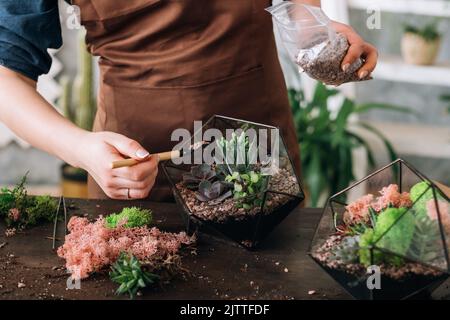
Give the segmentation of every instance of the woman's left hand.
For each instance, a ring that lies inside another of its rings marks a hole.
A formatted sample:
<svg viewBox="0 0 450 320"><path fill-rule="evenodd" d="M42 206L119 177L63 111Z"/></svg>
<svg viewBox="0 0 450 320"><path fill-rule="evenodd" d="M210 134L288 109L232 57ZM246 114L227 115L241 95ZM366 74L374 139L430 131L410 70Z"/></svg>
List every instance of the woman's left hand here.
<svg viewBox="0 0 450 320"><path fill-rule="evenodd" d="M376 48L372 45L368 43L361 38L352 27L338 22L333 22L333 26L337 32L343 34L347 37L350 47L347 54L344 59L342 63L342 70L345 71L349 68L351 64L357 60L358 58L362 58L365 62L363 66L359 69L358 74L359 78L362 79L370 75L374 70L377 64L378 56L378 52Z"/></svg>

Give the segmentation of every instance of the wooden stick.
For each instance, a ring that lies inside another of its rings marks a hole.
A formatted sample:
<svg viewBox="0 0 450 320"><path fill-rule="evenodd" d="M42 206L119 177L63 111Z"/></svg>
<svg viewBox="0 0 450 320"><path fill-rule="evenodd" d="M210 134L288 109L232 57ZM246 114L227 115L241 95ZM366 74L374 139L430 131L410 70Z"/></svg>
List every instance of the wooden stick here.
<svg viewBox="0 0 450 320"><path fill-rule="evenodd" d="M115 161L111 164L113 170L114 169L126 167L130 167L146 161L149 159L147 158L143 160L129 159L127 159ZM164 152L152 155L148 157L157 156L158 156L160 160L160 161L164 161L179 158L183 155L181 151L167 151L169 152Z"/></svg>

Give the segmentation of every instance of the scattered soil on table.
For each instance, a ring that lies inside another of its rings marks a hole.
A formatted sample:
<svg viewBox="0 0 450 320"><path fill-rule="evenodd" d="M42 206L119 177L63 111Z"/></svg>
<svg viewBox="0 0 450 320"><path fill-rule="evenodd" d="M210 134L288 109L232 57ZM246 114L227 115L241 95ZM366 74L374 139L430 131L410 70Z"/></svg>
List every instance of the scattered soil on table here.
<svg viewBox="0 0 450 320"><path fill-rule="evenodd" d="M333 235L326 240L316 251L312 253L312 257L324 266L328 268L343 271L354 276L366 276L367 268L360 264L352 263L354 264L346 264L338 260L333 258L333 253L332 249L337 247L344 237L337 235ZM410 276L418 276L416 275L431 277L438 277L442 275L442 272L418 263L407 262L401 267L396 267L389 265L380 265L383 275L384 275L395 280L401 280Z"/></svg>
<svg viewBox="0 0 450 320"><path fill-rule="evenodd" d="M342 34L338 34L334 40L329 40L325 43L317 44L308 50L306 54L300 53L297 59L297 63L310 77L326 84L338 86L344 83L363 81L371 79L370 75L362 79L359 78L357 72L363 64L362 60L358 59L344 72L341 67L343 60L347 53L349 48L349 44L346 37Z"/></svg>
<svg viewBox="0 0 450 320"><path fill-rule="evenodd" d="M225 223L229 220L239 221L249 217L253 217L260 213L260 207L254 207L248 210L243 208L239 208L237 199L229 198L220 203L210 202L202 202L197 199L195 191L188 189L181 182L176 185L184 202L190 211L191 214L205 221L211 221L221 223ZM279 172L272 176L270 182L269 190L272 190L289 194L296 195L300 192L299 187L296 177L292 175L290 171L285 169L280 169ZM265 214L270 214L273 210L290 201L292 197L281 194L268 193L265 205Z"/></svg>

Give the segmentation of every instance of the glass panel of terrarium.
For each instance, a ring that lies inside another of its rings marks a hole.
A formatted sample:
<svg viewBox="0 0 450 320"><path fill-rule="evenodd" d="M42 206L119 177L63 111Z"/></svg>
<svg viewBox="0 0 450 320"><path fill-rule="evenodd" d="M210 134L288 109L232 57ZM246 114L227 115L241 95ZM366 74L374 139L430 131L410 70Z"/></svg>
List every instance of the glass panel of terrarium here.
<svg viewBox="0 0 450 320"><path fill-rule="evenodd" d="M400 163L401 162L397 161L387 166L380 169L371 174L335 195L333 198L338 201L349 204L354 203L369 202L368 196L375 198L379 196L382 189L391 185L399 185L400 182L398 174Z"/></svg>
<svg viewBox="0 0 450 320"><path fill-rule="evenodd" d="M408 163L402 161L400 168L400 170L398 173L400 178L400 182L399 186L401 192L405 191L408 192L417 184L427 179L421 175L413 166Z"/></svg>
<svg viewBox="0 0 450 320"><path fill-rule="evenodd" d="M310 253L312 257L320 261L322 260L322 254L326 254L326 248L324 247L325 243L332 235L336 233L334 219L333 206L327 205L322 216L320 221L317 227L311 244Z"/></svg>

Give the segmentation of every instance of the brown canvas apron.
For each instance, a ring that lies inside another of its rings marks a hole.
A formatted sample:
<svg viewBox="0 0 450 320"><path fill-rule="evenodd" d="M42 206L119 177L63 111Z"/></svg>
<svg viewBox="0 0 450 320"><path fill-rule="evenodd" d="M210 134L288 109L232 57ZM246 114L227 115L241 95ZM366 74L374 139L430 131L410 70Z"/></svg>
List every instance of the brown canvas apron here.
<svg viewBox="0 0 450 320"><path fill-rule="evenodd" d="M139 142L152 153L170 150L176 143L169 140L174 129L185 128L192 131L194 120L206 120L214 114L230 116L280 127L298 173L300 169L298 145L286 92L286 87L277 56L271 17L263 9L271 4L270 0L75 0L71 2L80 7L82 24L87 28L87 41L90 52L100 57L100 89L98 103L98 110L94 131L113 131L124 135ZM171 192L162 174L150 196L152 200L165 201L171 199ZM106 196L94 181L90 178L90 198L105 198Z"/></svg>

